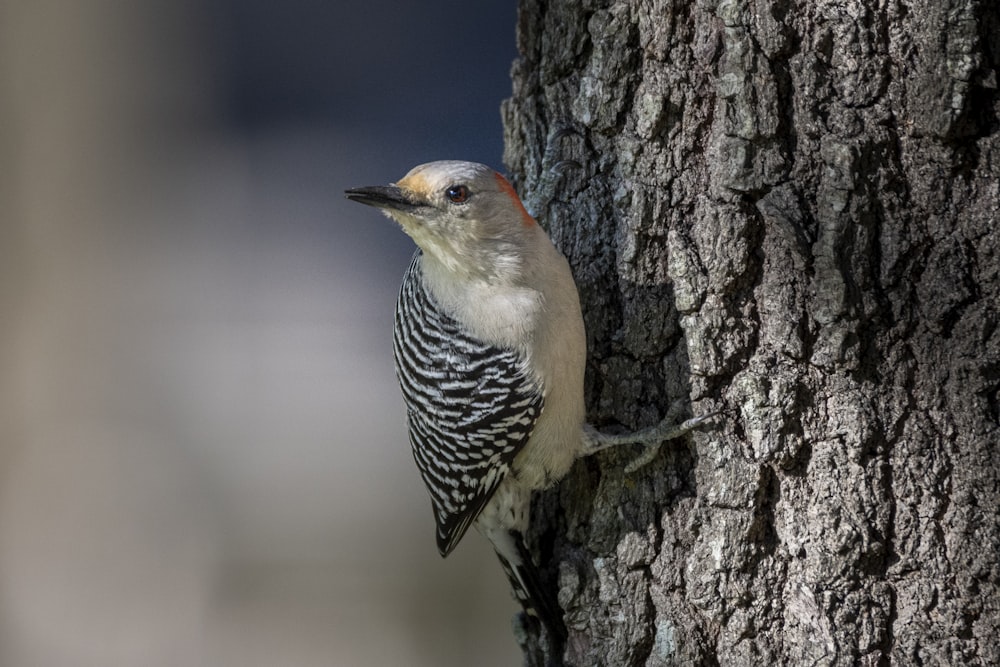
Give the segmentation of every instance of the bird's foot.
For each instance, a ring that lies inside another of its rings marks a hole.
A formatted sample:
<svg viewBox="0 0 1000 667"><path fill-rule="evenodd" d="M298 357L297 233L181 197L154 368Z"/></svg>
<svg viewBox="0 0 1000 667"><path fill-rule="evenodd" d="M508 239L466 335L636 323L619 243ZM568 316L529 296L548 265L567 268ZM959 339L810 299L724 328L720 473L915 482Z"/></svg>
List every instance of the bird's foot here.
<svg viewBox="0 0 1000 667"><path fill-rule="evenodd" d="M684 401L677 401L672 405L661 422L655 426L635 432L622 434L604 434L588 424L585 428L584 445L584 455L589 455L619 445L641 444L646 447L645 451L627 465L625 471L630 474L650 463L656 457L663 442L675 439L703 426L719 415L721 411L716 411L679 422L678 420L684 409Z"/></svg>

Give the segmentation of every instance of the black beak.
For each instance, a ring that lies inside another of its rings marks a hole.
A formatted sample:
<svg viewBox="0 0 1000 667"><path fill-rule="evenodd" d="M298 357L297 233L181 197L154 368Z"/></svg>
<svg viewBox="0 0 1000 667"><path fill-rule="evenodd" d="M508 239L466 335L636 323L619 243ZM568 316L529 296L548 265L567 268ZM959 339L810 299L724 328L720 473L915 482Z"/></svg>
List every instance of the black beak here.
<svg viewBox="0 0 1000 667"><path fill-rule="evenodd" d="M345 191L346 198L363 204L380 208L407 212L422 206L421 202L414 201L405 192L395 185L388 186L372 186L349 189Z"/></svg>

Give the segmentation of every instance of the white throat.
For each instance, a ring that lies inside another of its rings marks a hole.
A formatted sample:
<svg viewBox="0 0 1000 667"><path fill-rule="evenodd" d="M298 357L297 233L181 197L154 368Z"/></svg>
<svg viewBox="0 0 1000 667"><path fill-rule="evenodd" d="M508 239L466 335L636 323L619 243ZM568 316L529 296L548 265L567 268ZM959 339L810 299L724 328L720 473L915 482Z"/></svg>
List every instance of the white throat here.
<svg viewBox="0 0 1000 667"><path fill-rule="evenodd" d="M444 310L484 341L507 347L522 348L530 338L544 305L544 295L536 290L499 281L488 281L474 277L457 275L437 259L424 252L421 261L421 267L427 287Z"/></svg>

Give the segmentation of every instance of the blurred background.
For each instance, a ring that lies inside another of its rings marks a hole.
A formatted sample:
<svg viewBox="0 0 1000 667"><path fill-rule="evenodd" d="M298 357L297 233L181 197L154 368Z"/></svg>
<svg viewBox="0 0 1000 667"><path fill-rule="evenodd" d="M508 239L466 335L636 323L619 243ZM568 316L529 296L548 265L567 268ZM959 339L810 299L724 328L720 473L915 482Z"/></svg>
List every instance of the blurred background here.
<svg viewBox="0 0 1000 667"><path fill-rule="evenodd" d="M436 552L429 502L411 458L390 353L395 292L414 246L391 221L342 198L346 187L388 183L419 162L445 158L472 159L501 168L502 138L499 104L510 92L509 69L515 54L515 1L329 2L318 0L0 0L0 665L11 667L210 665L513 665L521 662L509 625L516 608L493 554L474 533L444 562Z"/></svg>

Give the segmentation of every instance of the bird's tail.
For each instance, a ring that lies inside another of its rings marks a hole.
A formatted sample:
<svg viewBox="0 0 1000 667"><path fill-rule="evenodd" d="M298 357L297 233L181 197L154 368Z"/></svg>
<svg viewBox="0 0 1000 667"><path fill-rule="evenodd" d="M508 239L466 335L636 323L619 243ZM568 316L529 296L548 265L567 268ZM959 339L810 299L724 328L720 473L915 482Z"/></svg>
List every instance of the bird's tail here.
<svg viewBox="0 0 1000 667"><path fill-rule="evenodd" d="M527 615L535 618L542 623L550 637L550 641L560 646L565 644L567 633L558 601L553 591L541 581L539 569L534 563L521 534L517 531L509 531L510 542L502 546L495 544L496 552L510 582L515 596Z"/></svg>

